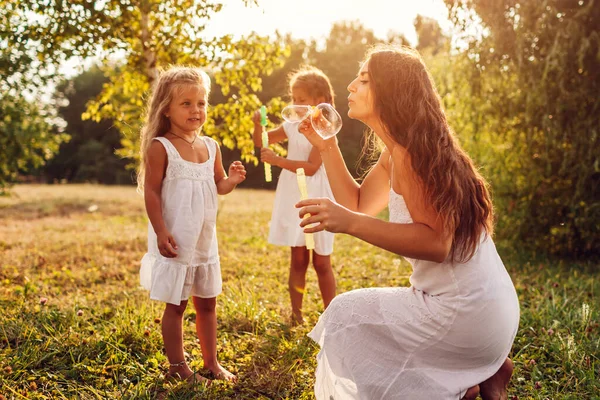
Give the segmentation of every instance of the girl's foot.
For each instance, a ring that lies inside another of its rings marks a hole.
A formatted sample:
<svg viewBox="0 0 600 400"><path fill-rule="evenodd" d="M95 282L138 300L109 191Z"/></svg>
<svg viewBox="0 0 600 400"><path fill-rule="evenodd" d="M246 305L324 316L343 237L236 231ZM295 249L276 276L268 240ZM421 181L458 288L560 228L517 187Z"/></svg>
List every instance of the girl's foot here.
<svg viewBox="0 0 600 400"><path fill-rule="evenodd" d="M217 363L215 367L206 367L211 373L214 377L215 379L224 380L230 382L237 382L237 377L233 374L224 368L218 363Z"/></svg>
<svg viewBox="0 0 600 400"><path fill-rule="evenodd" d="M461 400L476 400L479 394L480 390L479 385L476 385L468 389L465 395Z"/></svg>
<svg viewBox="0 0 600 400"><path fill-rule="evenodd" d="M497 372L490 378L480 384L481 396L483 400L508 400L507 389L508 384L514 369L513 363L508 357Z"/></svg>
<svg viewBox="0 0 600 400"><path fill-rule="evenodd" d="M181 366L173 366L169 368L169 371L166 376L168 380L175 381L186 381L194 384L199 383L205 385L209 385L211 381L208 379L197 373L195 373L185 364Z"/></svg>
<svg viewBox="0 0 600 400"><path fill-rule="evenodd" d="M292 311L290 318L290 322L291 326L295 326L302 325L304 324L304 320L301 311L295 312L296 311Z"/></svg>

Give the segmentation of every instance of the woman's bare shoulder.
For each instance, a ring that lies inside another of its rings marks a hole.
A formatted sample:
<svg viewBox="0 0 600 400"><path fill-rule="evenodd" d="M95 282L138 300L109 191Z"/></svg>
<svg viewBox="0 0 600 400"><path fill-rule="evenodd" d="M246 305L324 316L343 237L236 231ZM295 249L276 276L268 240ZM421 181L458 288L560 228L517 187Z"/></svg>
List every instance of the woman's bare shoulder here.
<svg viewBox="0 0 600 400"><path fill-rule="evenodd" d="M410 187L417 182L416 177L412 168L410 155L404 147L395 145L391 152L390 158L392 165L392 170L390 175L393 188L397 188L402 191L410 190Z"/></svg>

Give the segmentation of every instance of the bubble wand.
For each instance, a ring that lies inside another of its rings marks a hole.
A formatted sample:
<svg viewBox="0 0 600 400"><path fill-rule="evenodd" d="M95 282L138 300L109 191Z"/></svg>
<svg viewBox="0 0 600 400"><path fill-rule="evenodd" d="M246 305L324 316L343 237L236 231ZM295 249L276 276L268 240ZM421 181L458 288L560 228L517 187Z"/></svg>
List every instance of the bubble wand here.
<svg viewBox="0 0 600 400"><path fill-rule="evenodd" d="M262 147L267 148L269 144L268 133L265 128L267 124L267 115L266 108L263 104L260 109L260 124L263 128L262 133ZM264 164L265 176L265 182L272 182L272 176L271 165L265 162Z"/></svg>
<svg viewBox="0 0 600 400"><path fill-rule="evenodd" d="M301 196L301 200L304 200L308 198L308 194L307 187L305 172L303 168L297 168L296 172L298 184L300 191ZM309 251L315 248L313 233L305 233L306 246ZM304 218L307 218L311 215L307 213L304 216Z"/></svg>

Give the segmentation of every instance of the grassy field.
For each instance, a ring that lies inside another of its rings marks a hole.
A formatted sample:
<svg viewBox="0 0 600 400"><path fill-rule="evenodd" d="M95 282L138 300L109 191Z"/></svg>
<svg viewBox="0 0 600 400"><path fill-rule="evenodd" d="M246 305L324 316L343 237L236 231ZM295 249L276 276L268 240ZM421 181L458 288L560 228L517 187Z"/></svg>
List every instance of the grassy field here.
<svg viewBox="0 0 600 400"><path fill-rule="evenodd" d="M322 310L314 271L310 269L305 303L306 325L293 327L288 324L289 304L286 284L290 249L269 245L266 240L274 192L239 189L220 199L218 230L224 290L218 299L218 346L221 363L240 377L238 384L216 383L207 389L169 384L163 380L167 362L161 348L160 321L164 305L149 300L146 292L138 286L139 261L145 251L147 224L142 200L133 187L111 187L91 185L57 185L53 186L16 186L12 196L0 199L0 399L94 399L99 398L152 399L161 394L173 399L312 399L316 346L306 336ZM509 391L509 399L600 399L600 342L599 311L600 268L596 265L573 265L556 261L534 260L500 245L502 255L519 293L522 319L512 355L516 367ZM408 285L410 268L401 258L344 235L338 235L333 260L340 293L359 287ZM194 310L190 304L185 319L185 344L193 369L202 370L201 354L194 332Z"/></svg>

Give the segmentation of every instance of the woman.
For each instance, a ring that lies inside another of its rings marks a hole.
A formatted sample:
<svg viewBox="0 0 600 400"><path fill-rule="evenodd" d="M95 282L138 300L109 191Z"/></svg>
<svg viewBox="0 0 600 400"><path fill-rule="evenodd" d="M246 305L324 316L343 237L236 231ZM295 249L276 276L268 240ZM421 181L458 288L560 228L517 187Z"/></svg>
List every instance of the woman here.
<svg viewBox="0 0 600 400"><path fill-rule="evenodd" d="M327 199L310 199L298 203L301 217L310 214L301 224L307 232L329 231L349 234L406 258L413 266L410 288L373 288L350 291L335 298L309 336L320 344L315 390L317 399L474 399L480 393L484 400L507 398L506 388L514 367L508 356L519 324L519 306L515 289L492 241L493 208L486 183L457 142L447 122L441 102L428 71L417 52L408 48L379 48L369 52L356 78L348 87L349 116L366 124L382 141L385 146L377 162L360 185L348 172L335 139L322 140L305 121L299 129L320 152L337 203ZM387 204L390 212L390 222L374 218Z"/></svg>

